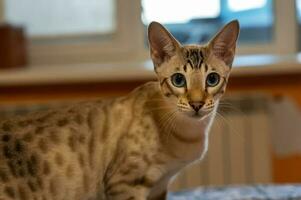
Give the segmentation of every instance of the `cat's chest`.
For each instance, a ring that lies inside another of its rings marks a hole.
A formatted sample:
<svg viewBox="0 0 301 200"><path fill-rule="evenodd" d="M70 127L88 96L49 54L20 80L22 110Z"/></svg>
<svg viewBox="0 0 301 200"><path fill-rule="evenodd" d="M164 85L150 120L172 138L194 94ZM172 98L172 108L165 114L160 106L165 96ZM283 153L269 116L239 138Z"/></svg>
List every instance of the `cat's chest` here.
<svg viewBox="0 0 301 200"><path fill-rule="evenodd" d="M164 147L166 152L175 160L176 160L180 163L186 162L188 163L197 160L201 159L204 153L206 152L208 143L208 134L206 131L202 130L197 130L199 131L192 131L196 133L192 134L187 134L187 130L186 132L176 132L169 133L170 137L165 139L163 147Z"/></svg>

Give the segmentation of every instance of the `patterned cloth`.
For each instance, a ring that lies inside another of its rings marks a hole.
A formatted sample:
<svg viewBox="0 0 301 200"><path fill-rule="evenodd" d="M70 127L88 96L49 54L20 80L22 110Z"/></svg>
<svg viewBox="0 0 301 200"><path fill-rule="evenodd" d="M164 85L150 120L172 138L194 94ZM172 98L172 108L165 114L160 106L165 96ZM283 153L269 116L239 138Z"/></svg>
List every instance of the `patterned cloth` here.
<svg viewBox="0 0 301 200"><path fill-rule="evenodd" d="M299 185L262 185L230 187L217 187L201 188L190 191L186 191L173 193L169 194L168 200L301 200L301 184Z"/></svg>

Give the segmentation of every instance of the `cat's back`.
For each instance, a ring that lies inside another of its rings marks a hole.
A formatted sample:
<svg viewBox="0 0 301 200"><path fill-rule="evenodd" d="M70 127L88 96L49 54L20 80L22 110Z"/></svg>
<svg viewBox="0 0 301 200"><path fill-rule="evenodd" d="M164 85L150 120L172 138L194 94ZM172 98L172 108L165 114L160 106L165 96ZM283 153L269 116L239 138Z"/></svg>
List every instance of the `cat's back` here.
<svg viewBox="0 0 301 200"><path fill-rule="evenodd" d="M85 162L85 152L89 138L89 113L94 112L99 109L105 104L101 101L96 101L92 102L88 102L72 105L65 108L57 108L46 111L38 112L19 117L14 117L0 122L0 199L47 199L48 194L54 196L59 195L58 186L67 184L62 181L63 177L69 177L70 181L78 182L76 175L80 175L80 169ZM68 184L67 187L73 187Z"/></svg>
<svg viewBox="0 0 301 200"><path fill-rule="evenodd" d="M0 200L5 199L87 199L85 194L93 196L98 189L99 181L112 158L112 154L116 151L117 143L120 137L129 127L133 122L133 118L139 119L143 114L144 103L148 98L148 94L155 90L158 86L153 83L149 83L138 88L128 95L124 97L108 100L93 101L80 103L63 108L59 108L41 112L29 114L21 117L16 117L6 120L0 122Z"/></svg>

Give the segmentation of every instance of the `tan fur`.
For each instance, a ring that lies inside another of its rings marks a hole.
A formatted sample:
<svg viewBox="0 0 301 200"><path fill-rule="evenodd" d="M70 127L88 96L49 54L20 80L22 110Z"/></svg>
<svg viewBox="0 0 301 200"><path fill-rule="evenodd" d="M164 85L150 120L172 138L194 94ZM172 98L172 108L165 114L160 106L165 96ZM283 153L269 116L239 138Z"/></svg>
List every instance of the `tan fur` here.
<svg viewBox="0 0 301 200"><path fill-rule="evenodd" d="M159 81L148 83L136 89L125 97L103 101L95 101L82 103L62 109L48 111L10 119L0 123L0 199L14 199L27 200L31 199L46 200L78 200L95 199L122 200L165 199L168 185L172 177L177 174L179 170L193 162L202 158L207 150L209 130L214 117L220 96L224 91L229 74L230 68L220 57L214 55L209 46L173 46L169 43L167 48L156 46L152 46L152 52L157 51L156 55L152 55L154 62ZM226 78L215 88L206 88L205 82L207 74L212 70L217 72ZM186 88L177 88L172 86L170 76L178 71L185 74L187 84ZM205 101L205 103L197 118L193 116L193 110L189 105L189 101ZM202 59L187 55L195 51L202 52ZM172 35L167 35L165 39L167 43ZM157 27L155 32L160 31L162 27ZM162 36L155 36L156 40Z"/></svg>

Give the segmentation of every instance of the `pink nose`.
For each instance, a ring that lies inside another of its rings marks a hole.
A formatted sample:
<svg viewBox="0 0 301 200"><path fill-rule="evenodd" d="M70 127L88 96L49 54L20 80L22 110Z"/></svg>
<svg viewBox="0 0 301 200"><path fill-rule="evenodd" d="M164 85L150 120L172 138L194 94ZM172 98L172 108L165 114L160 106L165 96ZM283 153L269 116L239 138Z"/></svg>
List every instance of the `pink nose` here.
<svg viewBox="0 0 301 200"><path fill-rule="evenodd" d="M190 101L189 103L192 108L197 112L203 107L204 103L203 101Z"/></svg>

